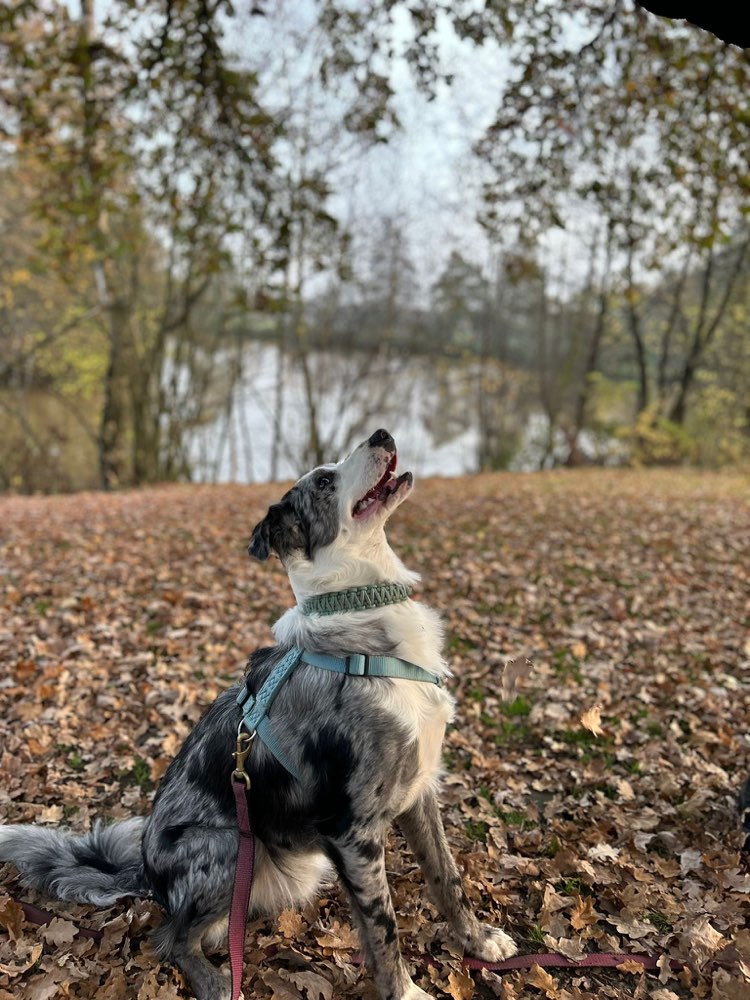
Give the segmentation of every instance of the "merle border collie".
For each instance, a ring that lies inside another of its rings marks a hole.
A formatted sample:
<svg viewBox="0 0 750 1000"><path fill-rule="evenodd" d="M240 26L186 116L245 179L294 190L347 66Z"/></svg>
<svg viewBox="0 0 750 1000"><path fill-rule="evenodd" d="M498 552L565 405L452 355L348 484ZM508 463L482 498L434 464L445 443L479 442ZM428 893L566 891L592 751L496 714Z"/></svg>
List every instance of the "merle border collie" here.
<svg viewBox="0 0 750 1000"><path fill-rule="evenodd" d="M470 908L445 837L438 801L442 737L453 712L453 699L444 687L407 680L338 674L302 663L285 683L272 706L273 729L284 751L298 763L302 780L296 780L257 739L249 758L251 816L256 836L256 872L250 902L251 916L267 914L314 899L321 885L338 875L347 893L366 962L383 1000L416 1000L430 996L412 982L399 949L396 919L387 883L384 850L389 827L396 821L422 868L429 891L459 945L469 954L493 962L515 954L515 944L502 930L481 924ZM161 781L150 816L94 828L84 836L26 825L0 827L0 861L14 863L26 883L60 899L104 905L128 895L152 895L166 911L166 922L154 933L158 955L181 968L198 1000L224 1000L230 996L229 978L205 957L225 942L238 839L230 778L240 715L237 685L220 695L187 739ZM408 600L379 608L320 616L302 614L298 605L313 595L386 581L412 585L417 579L390 548L384 530L388 518L412 491L412 473L396 474L396 446L388 431L378 430L341 463L321 466L302 477L254 528L248 552L262 561L275 551L285 567L298 604L285 612L274 627L276 645L251 654L248 681L253 694L292 645L337 657L356 653L397 656L443 676L449 672L441 653L442 629L437 615L423 604Z"/></svg>

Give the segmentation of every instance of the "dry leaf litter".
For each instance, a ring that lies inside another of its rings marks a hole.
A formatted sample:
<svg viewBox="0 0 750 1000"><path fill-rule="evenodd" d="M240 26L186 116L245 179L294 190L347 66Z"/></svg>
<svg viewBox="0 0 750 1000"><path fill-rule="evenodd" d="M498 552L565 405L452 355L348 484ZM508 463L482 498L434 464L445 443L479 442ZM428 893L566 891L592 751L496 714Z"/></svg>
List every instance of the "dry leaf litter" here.
<svg viewBox="0 0 750 1000"><path fill-rule="evenodd" d="M735 794L750 765L750 509L747 478L679 472L588 472L425 481L391 522L393 547L425 577L418 597L439 608L446 620L458 713L445 741L444 821L475 907L487 920L504 923L526 953L554 951L574 960L591 951L661 955L655 974L626 959L619 968L466 973L423 889L420 874L396 832L390 840L388 866L405 950L434 956L433 964L412 966L424 989L459 1000L478 998L577 1000L612 998L750 1000L750 872L742 863ZM36 822L85 830L96 816L114 820L145 812L168 762L212 699L241 674L248 651L271 640L270 626L292 599L281 566L252 564L244 553L249 530L279 493L278 486L175 487L118 494L0 499L0 757L0 822ZM172 1000L190 995L176 970L155 964L147 938L162 916L153 902L134 899L107 909L61 904L19 889L7 867L0 887L0 1000L48 1000L57 996L106 1000ZM307 910L252 924L247 935L245 996L290 1000L374 998L372 985L352 958L359 949L345 901L337 887ZM11 893L57 914L46 928L28 923ZM76 936L73 920L104 932L100 942Z"/></svg>

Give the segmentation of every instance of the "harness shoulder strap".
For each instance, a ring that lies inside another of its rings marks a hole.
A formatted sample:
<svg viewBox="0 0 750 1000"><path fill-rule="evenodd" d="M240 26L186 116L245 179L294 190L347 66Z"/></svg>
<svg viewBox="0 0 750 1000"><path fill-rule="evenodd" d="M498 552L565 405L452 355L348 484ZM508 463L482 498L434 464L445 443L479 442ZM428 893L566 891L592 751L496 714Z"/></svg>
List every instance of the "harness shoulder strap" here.
<svg viewBox="0 0 750 1000"><path fill-rule="evenodd" d="M255 696L251 693L246 681L236 699L242 710L242 721L249 733L256 733L266 747L297 780L301 780L300 774L281 747L269 718L268 713L281 687L297 667L302 657L302 650L294 646L271 671Z"/></svg>
<svg viewBox="0 0 750 1000"><path fill-rule="evenodd" d="M263 744L284 767L289 773L299 781L302 781L301 775L282 748L277 738L274 728L269 718L265 717L261 721L258 726L256 731Z"/></svg>

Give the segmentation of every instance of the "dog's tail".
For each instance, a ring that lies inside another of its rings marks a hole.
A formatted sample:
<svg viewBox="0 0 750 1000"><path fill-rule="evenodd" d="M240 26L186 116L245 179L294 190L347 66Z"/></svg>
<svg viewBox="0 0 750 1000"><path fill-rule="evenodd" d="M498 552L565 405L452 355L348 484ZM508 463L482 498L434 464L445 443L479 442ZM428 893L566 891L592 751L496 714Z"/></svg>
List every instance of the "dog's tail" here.
<svg viewBox="0 0 750 1000"><path fill-rule="evenodd" d="M67 831L27 825L0 826L0 862L10 862L18 868L25 884L61 900L91 903L105 907L123 896L148 894L141 853L141 840L145 819L133 818L107 826L96 823L90 832L78 837Z"/></svg>
<svg viewBox="0 0 750 1000"><path fill-rule="evenodd" d="M741 848L741 852L745 855L747 863L750 863L750 776L748 776L744 782L739 795L738 805L740 813L740 817L743 839Z"/></svg>

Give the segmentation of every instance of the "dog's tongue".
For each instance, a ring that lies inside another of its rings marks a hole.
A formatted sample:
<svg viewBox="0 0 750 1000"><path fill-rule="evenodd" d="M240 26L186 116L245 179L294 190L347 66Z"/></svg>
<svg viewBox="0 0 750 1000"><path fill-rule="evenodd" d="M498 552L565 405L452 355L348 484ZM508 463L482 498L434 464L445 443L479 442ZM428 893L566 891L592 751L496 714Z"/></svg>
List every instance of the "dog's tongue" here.
<svg viewBox="0 0 750 1000"><path fill-rule="evenodd" d="M356 504L353 511L353 516L355 519L362 520L369 517L382 506L385 499L390 493L388 489L390 473L387 472L385 476L362 498Z"/></svg>
<svg viewBox="0 0 750 1000"><path fill-rule="evenodd" d="M355 520L364 520L370 517L383 506L386 500L398 490L402 484L410 478L410 472L404 473L398 477L392 477L391 470L395 465L395 459L384 476L354 507L353 516Z"/></svg>

